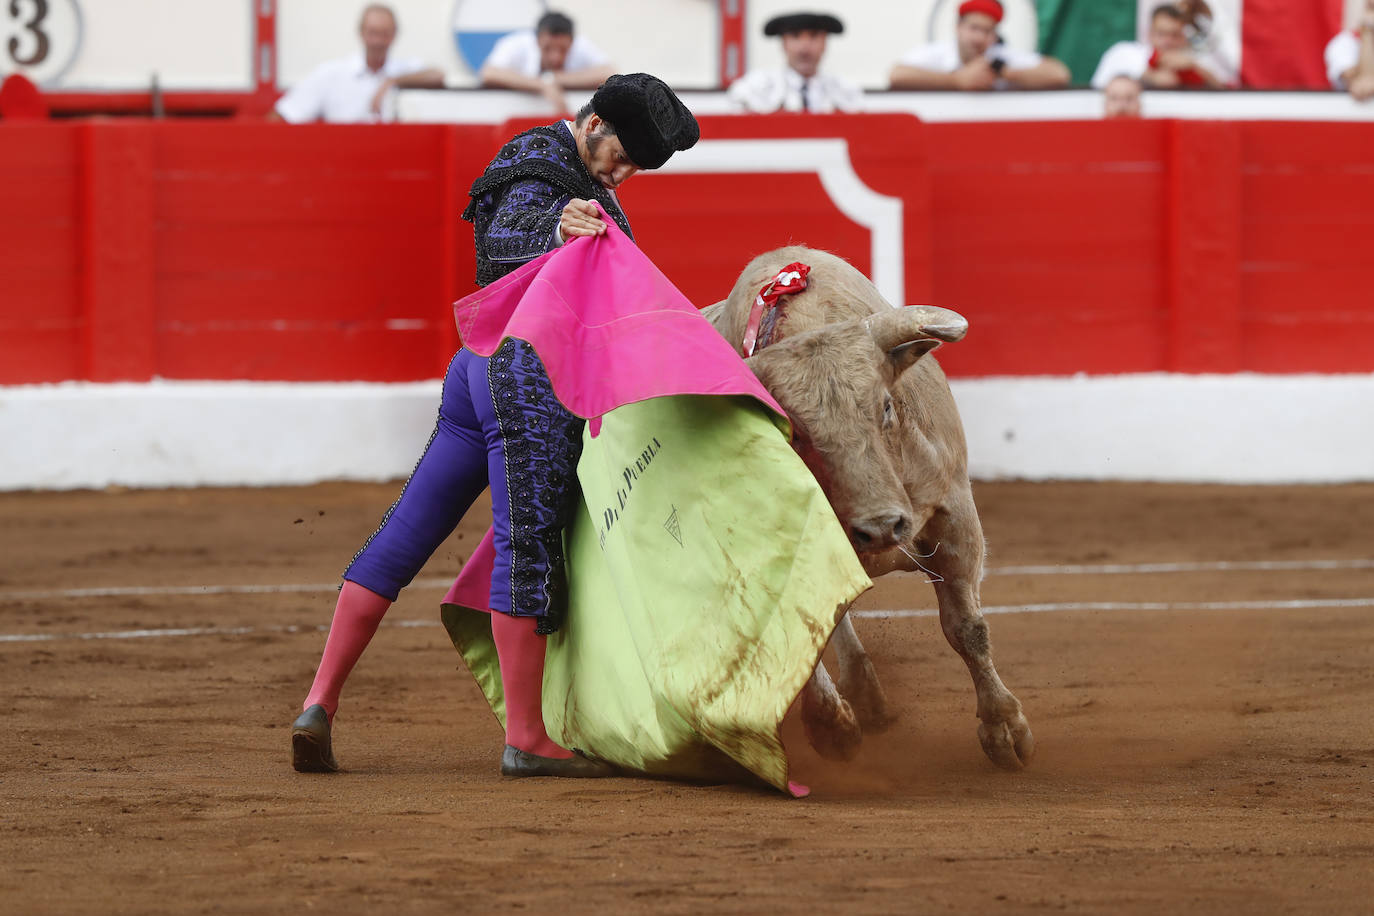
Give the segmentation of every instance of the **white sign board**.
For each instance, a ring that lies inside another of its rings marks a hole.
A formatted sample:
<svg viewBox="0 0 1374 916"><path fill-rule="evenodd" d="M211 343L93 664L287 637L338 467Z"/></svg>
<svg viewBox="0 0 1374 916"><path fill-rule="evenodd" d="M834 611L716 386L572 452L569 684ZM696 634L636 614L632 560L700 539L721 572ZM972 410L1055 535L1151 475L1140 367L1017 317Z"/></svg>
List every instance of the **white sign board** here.
<svg viewBox="0 0 1374 916"><path fill-rule="evenodd" d="M254 85L252 66L255 15L253 0L36 0L0 0L0 75L17 70L48 91L147 91L155 75L163 90L251 90Z"/></svg>

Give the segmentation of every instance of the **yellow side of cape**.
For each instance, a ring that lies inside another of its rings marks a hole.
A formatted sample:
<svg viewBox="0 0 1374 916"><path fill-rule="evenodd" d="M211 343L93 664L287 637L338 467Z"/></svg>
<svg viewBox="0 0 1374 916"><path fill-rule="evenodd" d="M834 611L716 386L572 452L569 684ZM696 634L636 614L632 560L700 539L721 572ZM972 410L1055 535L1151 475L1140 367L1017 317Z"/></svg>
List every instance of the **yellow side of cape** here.
<svg viewBox="0 0 1374 916"><path fill-rule="evenodd" d="M748 779L748 773L786 792L787 763L778 730L782 719L808 677L844 608L871 585L818 484L788 444L780 419L750 398L683 395L626 405L604 415L598 437L587 435L578 471L584 505L566 534L570 604L567 623L548 640L543 700L546 724L553 739L629 770L693 780ZM443 622L498 716L504 718L499 669L486 614L446 604Z"/></svg>

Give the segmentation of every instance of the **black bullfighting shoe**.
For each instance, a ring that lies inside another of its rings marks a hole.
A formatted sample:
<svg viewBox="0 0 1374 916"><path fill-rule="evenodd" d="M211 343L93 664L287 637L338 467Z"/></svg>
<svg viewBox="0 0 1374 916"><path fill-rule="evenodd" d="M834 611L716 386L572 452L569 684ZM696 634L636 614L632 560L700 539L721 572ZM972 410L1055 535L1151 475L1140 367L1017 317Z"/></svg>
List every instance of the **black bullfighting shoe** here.
<svg viewBox="0 0 1374 916"><path fill-rule="evenodd" d="M609 764L587 758L575 749L572 757L564 759L540 756L506 745L502 757L500 771L502 776L513 777L539 777L543 776L581 778L601 778L615 775L615 768Z"/></svg>
<svg viewBox="0 0 1374 916"><path fill-rule="evenodd" d="M338 770L338 765L332 753L331 728L328 714L322 705L316 704L307 708L293 723L291 739L293 768L299 772L333 772Z"/></svg>

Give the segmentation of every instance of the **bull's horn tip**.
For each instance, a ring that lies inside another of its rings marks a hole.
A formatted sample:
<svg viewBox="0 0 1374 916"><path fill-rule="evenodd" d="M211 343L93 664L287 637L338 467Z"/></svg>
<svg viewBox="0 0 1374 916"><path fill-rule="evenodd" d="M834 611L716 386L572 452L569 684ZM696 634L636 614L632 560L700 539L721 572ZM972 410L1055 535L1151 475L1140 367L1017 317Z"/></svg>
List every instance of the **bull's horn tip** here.
<svg viewBox="0 0 1374 916"><path fill-rule="evenodd" d="M959 327L923 325L920 329L922 333L932 338L947 342L954 342L962 338L966 332L966 327Z"/></svg>

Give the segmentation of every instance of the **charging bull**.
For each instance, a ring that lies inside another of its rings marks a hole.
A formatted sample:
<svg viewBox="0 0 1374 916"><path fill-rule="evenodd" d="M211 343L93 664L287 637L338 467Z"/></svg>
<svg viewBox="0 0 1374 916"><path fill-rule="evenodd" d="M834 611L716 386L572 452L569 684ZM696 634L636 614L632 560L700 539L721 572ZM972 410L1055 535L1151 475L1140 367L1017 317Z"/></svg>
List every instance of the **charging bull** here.
<svg viewBox="0 0 1374 916"><path fill-rule="evenodd" d="M871 578L896 570L924 572L935 585L942 631L971 673L977 695L978 737L987 757L1003 768L1018 769L1027 764L1034 752L1033 736L1018 699L1002 683L992 661L988 628L981 611L979 593L985 545L970 486L963 428L944 374L930 352L943 342L959 341L967 330L967 320L953 311L923 306L891 307L868 279L846 261L823 251L789 246L757 257L743 270L728 299L702 311L715 328L746 355L749 367L790 415L796 450L818 480ZM834 681L820 663L802 692L802 717L810 743L824 757L847 760L857 752L864 730L881 731L894 720L874 669L846 613L831 638L839 667Z"/></svg>

